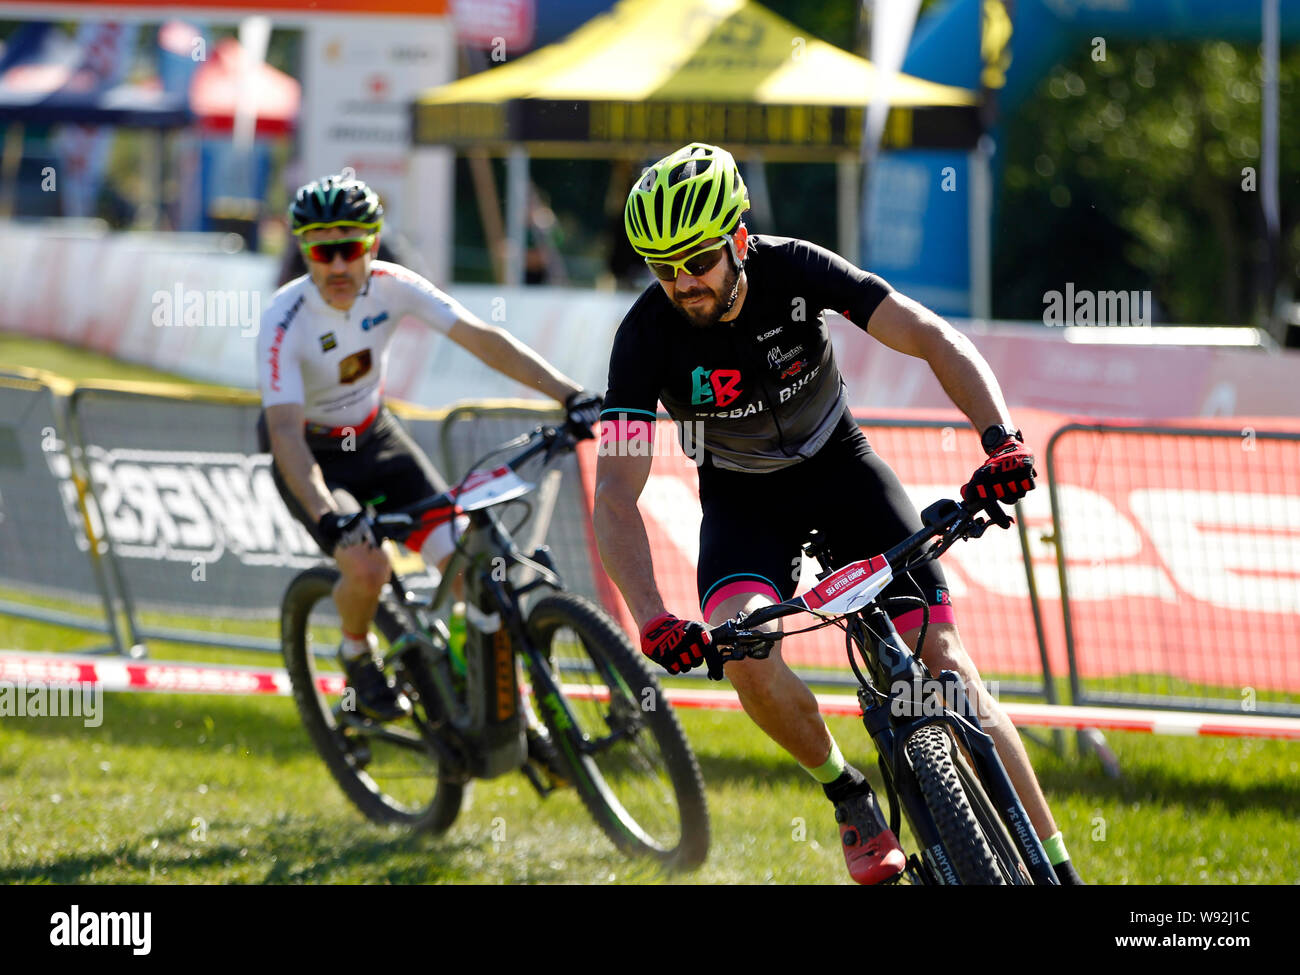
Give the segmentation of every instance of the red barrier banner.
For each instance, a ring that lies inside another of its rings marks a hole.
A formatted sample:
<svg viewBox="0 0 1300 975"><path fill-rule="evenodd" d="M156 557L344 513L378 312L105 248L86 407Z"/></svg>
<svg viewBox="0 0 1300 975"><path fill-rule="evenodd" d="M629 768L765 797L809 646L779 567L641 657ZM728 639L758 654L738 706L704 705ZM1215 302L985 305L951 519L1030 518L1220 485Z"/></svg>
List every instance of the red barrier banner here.
<svg viewBox="0 0 1300 975"><path fill-rule="evenodd" d="M1223 420L1230 437L1070 432L1059 439L1056 473L1072 620L1081 676L1094 678L1148 673L1221 688L1300 693L1300 440L1268 439L1267 431L1300 426L1272 418L1258 422ZM964 644L982 672L1010 676L1042 673L1019 534L993 528L982 537L957 544L941 560ZM639 503L651 545L655 577L670 612L700 618L695 579L700 517L695 464L678 448L672 423L659 420L653 469ZM984 456L970 425L955 412L900 412L859 420L874 449L895 469L918 510L940 498L954 498ZM1044 411L1014 411L1036 456L1040 487L1021 504L1053 673L1067 673L1056 542L1045 465L1048 440L1069 418ZM793 665L840 668L847 663L842 633L833 629L787 639L782 652ZM606 605L632 633L635 627L614 585L598 570ZM596 447L587 443L579 453L584 489L593 495ZM832 506L833 485L827 485L827 510L846 517L842 499ZM888 425L894 420L938 420L935 426ZM881 553L845 553L845 559L867 558ZM814 582L805 571L800 592Z"/></svg>

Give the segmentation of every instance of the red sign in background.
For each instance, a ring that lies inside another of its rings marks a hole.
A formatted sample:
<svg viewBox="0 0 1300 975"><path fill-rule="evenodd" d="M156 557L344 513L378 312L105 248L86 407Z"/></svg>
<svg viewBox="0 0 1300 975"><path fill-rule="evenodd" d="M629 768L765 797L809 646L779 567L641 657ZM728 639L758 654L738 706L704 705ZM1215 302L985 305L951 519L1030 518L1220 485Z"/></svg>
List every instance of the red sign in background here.
<svg viewBox="0 0 1300 975"><path fill-rule="evenodd" d="M1300 440L1268 439L1265 430L1300 431L1297 421L1238 418L1219 422L1225 437L1078 431L1064 433L1053 451L1075 645L1081 676L1094 678L1149 674L1228 689L1300 693ZM982 538L959 543L942 559L963 641L982 672L1009 677L1042 673L1018 532L990 529ZM660 420L652 473L640 500L661 593L670 612L700 618L695 576L699 525L698 484L693 462L682 454L671 422ZM863 429L876 451L897 471L918 509L942 497L954 497L984 456L968 423L955 412L873 412ZM1039 486L1022 504L1052 670L1062 676L1067 669L1060 585L1045 462L1049 438L1070 418L1042 411L1016 410L1016 418L1038 458ZM845 667L843 634L831 629L790 638L783 644L786 660L803 667ZM773 506L792 503L824 510L827 518L871 517L870 511L827 484L823 497L773 500ZM621 597L602 571L593 537L591 550L604 601L631 633L636 630ZM594 489L596 447L589 443L580 450L580 468L589 503ZM887 426L890 419L933 419L946 425L930 427ZM846 561L880 553L845 553Z"/></svg>

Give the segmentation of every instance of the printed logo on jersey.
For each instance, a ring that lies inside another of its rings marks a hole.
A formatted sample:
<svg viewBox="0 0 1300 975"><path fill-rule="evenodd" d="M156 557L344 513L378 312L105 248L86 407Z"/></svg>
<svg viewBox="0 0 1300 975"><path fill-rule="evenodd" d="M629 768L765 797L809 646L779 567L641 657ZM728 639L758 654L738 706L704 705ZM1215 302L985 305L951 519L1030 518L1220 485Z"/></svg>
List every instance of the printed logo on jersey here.
<svg viewBox="0 0 1300 975"><path fill-rule="evenodd" d="M739 398L743 391L739 386L741 375L738 370L730 369L707 370L698 366L692 373L692 405L713 404L723 408Z"/></svg>
<svg viewBox="0 0 1300 975"><path fill-rule="evenodd" d="M944 588L936 588L934 601L931 605L951 605L951 597L948 589Z"/></svg>
<svg viewBox="0 0 1300 975"><path fill-rule="evenodd" d="M807 360L799 360L781 373L779 379L785 379L790 378L800 373L803 368L807 363Z"/></svg>
<svg viewBox="0 0 1300 975"><path fill-rule="evenodd" d="M342 384L351 384L370 372L372 365L371 349L364 349L345 358L339 364L339 379Z"/></svg>
<svg viewBox="0 0 1300 975"><path fill-rule="evenodd" d="M804 345L798 345L787 352L783 352L779 346L775 346L767 351L767 359L770 367L775 369L785 367L804 351Z"/></svg>
<svg viewBox="0 0 1300 975"><path fill-rule="evenodd" d="M368 331L373 328L377 327L389 319L388 311L384 311L375 316L369 317L363 319L361 325L363 331Z"/></svg>
<svg viewBox="0 0 1300 975"><path fill-rule="evenodd" d="M336 347L337 343L335 334L331 331L319 336L319 339L322 351L328 352Z"/></svg>
<svg viewBox="0 0 1300 975"><path fill-rule="evenodd" d="M762 342L782 332L784 327L777 327L757 337L756 341Z"/></svg>

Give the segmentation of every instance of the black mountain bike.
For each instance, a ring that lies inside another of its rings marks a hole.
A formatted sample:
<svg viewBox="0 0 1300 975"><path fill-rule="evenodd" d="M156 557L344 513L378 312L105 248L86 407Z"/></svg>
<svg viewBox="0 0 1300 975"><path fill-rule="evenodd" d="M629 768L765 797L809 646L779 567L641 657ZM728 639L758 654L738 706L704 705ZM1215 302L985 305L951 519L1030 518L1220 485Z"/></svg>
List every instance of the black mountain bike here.
<svg viewBox="0 0 1300 975"><path fill-rule="evenodd" d="M494 469L474 469L452 490L396 512L369 515L375 539L402 540L414 530L465 513L470 521L435 593L421 599L395 573L382 595L375 623L388 644L383 663L412 704L411 716L384 724L361 716L333 658L341 633L331 594L339 573L333 568L312 568L295 577L284 595L281 618L282 646L297 705L311 739L344 793L370 819L436 833L447 831L459 812L466 783L521 769L542 796L571 783L602 830L627 855L647 855L677 869L698 866L707 856L710 824L696 759L657 680L616 622L590 601L565 590L546 546L522 553L503 522L502 511L535 488L518 471L531 460L543 470L574 448L570 433L547 425L503 445L480 460L524 448ZM463 639L453 639L439 611L452 602L452 579L464 572L466 618Z"/></svg>
<svg viewBox="0 0 1300 975"><path fill-rule="evenodd" d="M1056 876L998 756L955 672L944 671L934 678L919 658L929 620L927 601L919 597L895 597L920 603L926 610L915 656L900 638L878 597L894 577L940 555L959 539L979 537L991 523L957 501L938 501L921 513L925 527L882 555L819 574L819 584L802 595L723 623L711 630L717 654L711 665L711 677L729 660L766 657L781 634L753 630L764 623L804 611L822 617L823 622L794 633L836 624L845 630L849 661L858 680L864 725L873 739L888 796L890 828L899 836L900 804L921 849L909 856L905 876L915 884L1057 884ZM827 546L815 536L805 548L823 567L835 564Z"/></svg>

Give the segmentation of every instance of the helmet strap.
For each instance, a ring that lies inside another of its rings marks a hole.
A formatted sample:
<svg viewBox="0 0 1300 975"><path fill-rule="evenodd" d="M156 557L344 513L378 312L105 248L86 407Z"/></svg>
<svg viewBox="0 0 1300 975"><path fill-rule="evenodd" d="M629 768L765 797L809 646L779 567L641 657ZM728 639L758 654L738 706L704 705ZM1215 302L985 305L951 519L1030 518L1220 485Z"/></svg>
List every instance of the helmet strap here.
<svg viewBox="0 0 1300 975"><path fill-rule="evenodd" d="M734 306L738 299L741 279L744 273L743 262L740 257L735 242L735 232L725 238L733 262L733 266L736 270L736 280L729 296L725 302L722 312L723 315L727 314Z"/></svg>

